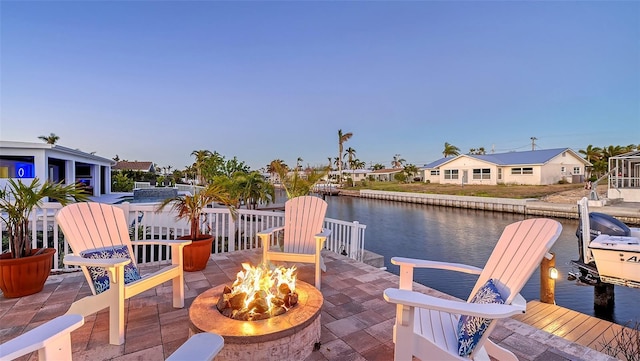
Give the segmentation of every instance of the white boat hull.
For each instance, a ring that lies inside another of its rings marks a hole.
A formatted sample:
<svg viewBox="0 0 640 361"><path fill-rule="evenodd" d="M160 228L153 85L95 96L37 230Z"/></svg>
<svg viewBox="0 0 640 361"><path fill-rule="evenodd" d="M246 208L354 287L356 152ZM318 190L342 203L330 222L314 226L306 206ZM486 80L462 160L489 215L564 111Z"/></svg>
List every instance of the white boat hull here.
<svg viewBox="0 0 640 361"><path fill-rule="evenodd" d="M595 261L598 272L602 281L604 282L634 287L640 287L640 238L620 236L600 235L590 242L589 247Z"/></svg>

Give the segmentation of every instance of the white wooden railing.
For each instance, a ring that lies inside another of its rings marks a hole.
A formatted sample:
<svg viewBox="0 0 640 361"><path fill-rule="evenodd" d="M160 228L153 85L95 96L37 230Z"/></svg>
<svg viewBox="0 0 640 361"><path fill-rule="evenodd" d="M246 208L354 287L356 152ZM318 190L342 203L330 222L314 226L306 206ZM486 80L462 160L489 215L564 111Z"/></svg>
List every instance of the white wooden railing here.
<svg viewBox="0 0 640 361"><path fill-rule="evenodd" d="M170 188L174 188L178 190L179 191L184 191L193 194L197 191L198 191L204 188L204 187L196 185L180 184L176 184ZM142 182L136 181L134 184L134 189L145 189L156 188L156 186L151 184L150 182ZM168 185L167 188L169 188Z"/></svg>
<svg viewBox="0 0 640 361"><path fill-rule="evenodd" d="M240 209L236 218L232 218L227 208L206 208L201 221L203 232L214 236L213 254L260 248L257 232L271 227L283 225L284 212L264 211ZM114 205L124 210L131 228L130 233L133 241L147 239L172 239L189 233L188 223L182 220L176 220L175 215L168 207L162 212L156 212L154 204L123 203ZM59 203L52 202L44 204L32 213L31 224L32 247L39 248L45 246L57 249L52 268L57 271L74 269L61 263L64 255L71 252L68 243L64 241L64 235L59 229L54 216L61 207ZM366 226L359 223L326 218L323 227L333 230L325 245L325 249L362 261L364 249L364 238ZM169 263L170 250L157 246L138 246L134 248L138 263ZM0 231L2 238L0 253L8 252L8 238L5 224L0 221Z"/></svg>

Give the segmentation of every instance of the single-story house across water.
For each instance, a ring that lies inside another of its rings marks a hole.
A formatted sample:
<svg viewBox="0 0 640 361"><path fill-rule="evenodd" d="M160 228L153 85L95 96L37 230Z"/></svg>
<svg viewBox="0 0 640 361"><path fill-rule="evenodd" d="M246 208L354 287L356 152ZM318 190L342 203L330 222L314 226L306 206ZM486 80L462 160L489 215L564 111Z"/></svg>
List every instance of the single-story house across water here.
<svg viewBox="0 0 640 361"><path fill-rule="evenodd" d="M429 164L422 168L425 182L445 184L480 184L487 185L508 184L541 185L555 184L562 181L570 183L579 183L585 181L585 168L592 165L569 147L552 149L489 154L480 155L470 154L459 155L455 157L442 158Z"/></svg>

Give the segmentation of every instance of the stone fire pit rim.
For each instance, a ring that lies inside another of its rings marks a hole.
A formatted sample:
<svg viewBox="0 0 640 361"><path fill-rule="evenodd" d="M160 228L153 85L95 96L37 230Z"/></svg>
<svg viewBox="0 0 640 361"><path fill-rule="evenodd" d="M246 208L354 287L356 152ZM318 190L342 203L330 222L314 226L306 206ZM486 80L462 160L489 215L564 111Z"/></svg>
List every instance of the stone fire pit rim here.
<svg viewBox="0 0 640 361"><path fill-rule="evenodd" d="M324 300L320 291L308 283L298 280L296 284L296 291L299 297L298 304L284 314L267 319L254 321L242 321L232 319L221 314L216 306L219 297L222 293L225 284L218 285L200 294L194 301L189 309L189 326L192 333L208 332L214 332L224 337L225 343L244 344L250 344L258 342L267 342L289 336L308 326L320 316ZM249 329L261 329L257 334L251 334L242 332L242 323L250 323Z"/></svg>

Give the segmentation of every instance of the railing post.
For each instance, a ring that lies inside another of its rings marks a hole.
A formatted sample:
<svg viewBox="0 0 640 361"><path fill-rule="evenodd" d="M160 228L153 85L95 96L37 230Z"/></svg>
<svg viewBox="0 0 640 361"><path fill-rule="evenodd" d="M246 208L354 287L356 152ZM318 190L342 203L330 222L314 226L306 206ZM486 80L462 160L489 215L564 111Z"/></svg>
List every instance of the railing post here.
<svg viewBox="0 0 640 361"><path fill-rule="evenodd" d="M349 248L349 257L356 260L359 260L360 256L360 251L358 247L359 243L359 222L354 220L351 226L351 232Z"/></svg>
<svg viewBox="0 0 640 361"><path fill-rule="evenodd" d="M541 302L551 304L555 304L555 280L558 276L558 272L555 266L555 253L547 253L543 258L541 262L540 271L540 298Z"/></svg>
<svg viewBox="0 0 640 361"><path fill-rule="evenodd" d="M228 212L229 221L228 238L228 252L230 252L235 251L236 233L236 222L234 218L231 213L232 212Z"/></svg>

